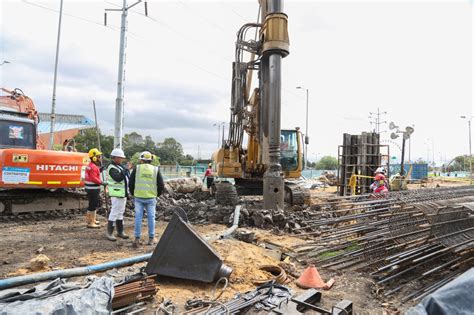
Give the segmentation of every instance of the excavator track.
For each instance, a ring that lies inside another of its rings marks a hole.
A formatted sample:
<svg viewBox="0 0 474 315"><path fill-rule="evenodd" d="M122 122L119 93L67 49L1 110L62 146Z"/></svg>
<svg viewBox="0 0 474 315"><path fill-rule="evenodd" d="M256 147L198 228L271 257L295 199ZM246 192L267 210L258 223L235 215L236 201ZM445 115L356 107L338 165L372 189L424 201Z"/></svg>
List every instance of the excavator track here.
<svg viewBox="0 0 474 315"><path fill-rule="evenodd" d="M0 191L0 220L37 219L41 217L56 217L82 211L87 205L87 201L85 193L81 192L60 190L55 191L41 190L27 190L20 189L16 190L8 190Z"/></svg>
<svg viewBox="0 0 474 315"><path fill-rule="evenodd" d="M310 194L310 190L304 186L304 182L300 181L293 181L285 180L285 202L292 205L300 205L309 204ZM235 184L238 195L263 195L263 181L255 179L236 179Z"/></svg>

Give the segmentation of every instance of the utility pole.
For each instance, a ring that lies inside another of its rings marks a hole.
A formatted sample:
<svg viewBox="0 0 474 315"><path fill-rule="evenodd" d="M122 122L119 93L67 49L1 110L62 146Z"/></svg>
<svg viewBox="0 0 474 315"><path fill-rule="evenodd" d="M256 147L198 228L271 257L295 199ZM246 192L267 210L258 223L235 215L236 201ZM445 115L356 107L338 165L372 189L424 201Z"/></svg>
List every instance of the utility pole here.
<svg viewBox="0 0 474 315"><path fill-rule="evenodd" d="M304 164L304 170L307 166L308 154L308 149L307 147L309 143L308 125L308 121L309 99L309 89L299 86L295 88L297 89L301 89L306 91L306 128L304 140L305 144L304 151L304 161L303 166Z"/></svg>
<svg viewBox="0 0 474 315"><path fill-rule="evenodd" d="M95 118L96 131L97 135L98 147L99 151L103 152L102 151L101 148L100 135L100 131L98 125L97 115L96 110L95 100L93 100L94 120Z"/></svg>
<svg viewBox="0 0 474 315"><path fill-rule="evenodd" d="M52 104L51 113L50 134L50 138L49 149L51 150L53 149L54 141L55 114L56 98L56 90L57 76L58 60L60 43L60 39L62 20L63 0L60 0L59 20L58 25L57 41L56 50L55 63L54 74L53 85Z"/></svg>
<svg viewBox="0 0 474 315"><path fill-rule="evenodd" d="M381 121L381 116L385 115L388 113L386 111L382 112L380 112L380 108L377 108L377 113L369 112L370 125L374 124L374 128L373 132L379 134L380 134L380 125L387 123L387 121Z"/></svg>
<svg viewBox="0 0 474 315"><path fill-rule="evenodd" d="M123 117L124 109L123 105L124 91L124 78L125 56L126 38L127 22L128 10L138 4L142 2L142 0L139 0L133 4L127 7L127 0L123 0L123 4L121 9L105 9L106 12L104 16L104 24L107 25L107 11L121 11L121 30L120 35L119 58L118 70L117 91L115 113L114 136L114 148L122 148L123 122ZM147 15L147 7L145 2L145 15Z"/></svg>

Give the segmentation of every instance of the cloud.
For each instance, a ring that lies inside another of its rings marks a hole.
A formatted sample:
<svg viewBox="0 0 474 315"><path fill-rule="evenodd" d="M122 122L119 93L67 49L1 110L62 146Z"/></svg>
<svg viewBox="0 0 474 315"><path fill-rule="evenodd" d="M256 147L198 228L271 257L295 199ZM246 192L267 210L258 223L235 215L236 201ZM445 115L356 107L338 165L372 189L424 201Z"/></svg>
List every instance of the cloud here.
<svg viewBox="0 0 474 315"><path fill-rule="evenodd" d="M286 1L285 8L289 18L291 52L282 64L282 128L298 126L305 130L306 95L294 87L303 86L309 89L309 135L312 143L308 146L310 155L335 155L345 132L356 134L370 129L368 113L377 109L390 112L385 119L403 126L416 124L412 140L412 158L426 157L426 138L435 138L435 152L444 151L448 157L467 152L467 124L457 116L472 113L472 58L471 3L457 3L368 2ZM209 153L218 145L214 122L228 121L229 113L231 61L234 57L235 33L243 23L255 21L258 9L255 1L235 1L223 4L217 2L188 1L184 4L171 1L149 1L149 12L153 19L140 15L142 7L137 6L129 16L129 31L140 36L128 36L125 90L125 130L150 134L157 140L173 136L188 149L196 152L198 144ZM64 11L90 21L64 16L58 73L57 112L83 114L92 118L92 99L96 100L101 129L110 134L114 119L119 33L100 25L104 8L110 6L102 1L66 2ZM50 111L57 26L57 13L15 1L0 1L2 14L0 34L1 57L13 63L0 67L1 86L22 88L34 100L41 111ZM108 20L116 27L120 20L119 14L110 14ZM58 3L37 2L55 9Z"/></svg>

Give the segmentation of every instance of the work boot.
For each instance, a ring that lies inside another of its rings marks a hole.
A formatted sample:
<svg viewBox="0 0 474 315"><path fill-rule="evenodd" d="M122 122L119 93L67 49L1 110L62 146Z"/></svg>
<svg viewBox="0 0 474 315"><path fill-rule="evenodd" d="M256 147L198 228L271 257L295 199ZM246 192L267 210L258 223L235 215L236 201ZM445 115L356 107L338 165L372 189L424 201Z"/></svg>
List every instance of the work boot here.
<svg viewBox="0 0 474 315"><path fill-rule="evenodd" d="M97 225L95 222L95 218L96 214L95 211L87 211L86 217L87 227L90 228L100 228L100 225Z"/></svg>
<svg viewBox="0 0 474 315"><path fill-rule="evenodd" d="M117 236L124 239L128 239L129 237L128 235L124 233L124 231L123 220L116 220L117 232Z"/></svg>
<svg viewBox="0 0 474 315"><path fill-rule="evenodd" d="M108 221L106 236L107 239L111 241L115 241L117 240L113 234L114 228L114 221Z"/></svg>
<svg viewBox="0 0 474 315"><path fill-rule="evenodd" d="M135 238L135 239L132 245L133 248L139 248L140 244L140 238Z"/></svg>
<svg viewBox="0 0 474 315"><path fill-rule="evenodd" d="M156 240L153 236L151 239L150 237L147 244L149 245L152 245L156 244Z"/></svg>

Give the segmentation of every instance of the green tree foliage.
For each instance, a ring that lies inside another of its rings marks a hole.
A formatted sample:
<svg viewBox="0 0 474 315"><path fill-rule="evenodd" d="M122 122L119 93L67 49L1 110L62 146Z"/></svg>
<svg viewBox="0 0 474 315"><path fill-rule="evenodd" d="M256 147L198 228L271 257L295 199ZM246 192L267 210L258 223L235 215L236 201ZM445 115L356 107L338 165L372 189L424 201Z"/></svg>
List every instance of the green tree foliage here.
<svg viewBox="0 0 474 315"><path fill-rule="evenodd" d="M178 162L181 165L186 166L190 166L194 165L194 157L188 154L179 159Z"/></svg>
<svg viewBox="0 0 474 315"><path fill-rule="evenodd" d="M178 163L181 157L183 157L183 150L182 145L173 138L166 138L162 143L158 143L156 155L160 156L162 164L174 164Z"/></svg>
<svg viewBox="0 0 474 315"><path fill-rule="evenodd" d="M470 165L470 159L468 155L462 155L454 158L448 165L444 165L442 166L442 170L446 172L454 172L465 171L469 171ZM474 159L473 157L472 162L474 165Z"/></svg>
<svg viewBox="0 0 474 315"><path fill-rule="evenodd" d="M174 164L178 163L184 165L193 165L195 159L190 155L184 155L182 146L175 138L167 138L161 143L155 143L151 136L144 137L135 132L127 134L123 136L123 149L126 156L135 166L138 162L140 153L147 150L156 156L152 164L156 165L165 164ZM91 148L98 147L97 140L97 134L95 128L84 130L74 138L76 142L76 147L79 152L88 152ZM113 148L113 137L100 134L102 151L107 158L108 158Z"/></svg>
<svg viewBox="0 0 474 315"><path fill-rule="evenodd" d="M316 163L314 167L318 170L336 170L338 166L338 161L335 157L329 156L324 156Z"/></svg>
<svg viewBox="0 0 474 315"><path fill-rule="evenodd" d="M74 137L76 148L78 152L87 152L91 149L100 147L98 145L97 133L95 128L83 129L79 134ZM109 157L111 152L113 148L113 136L107 136L100 134L101 149L105 156Z"/></svg>

